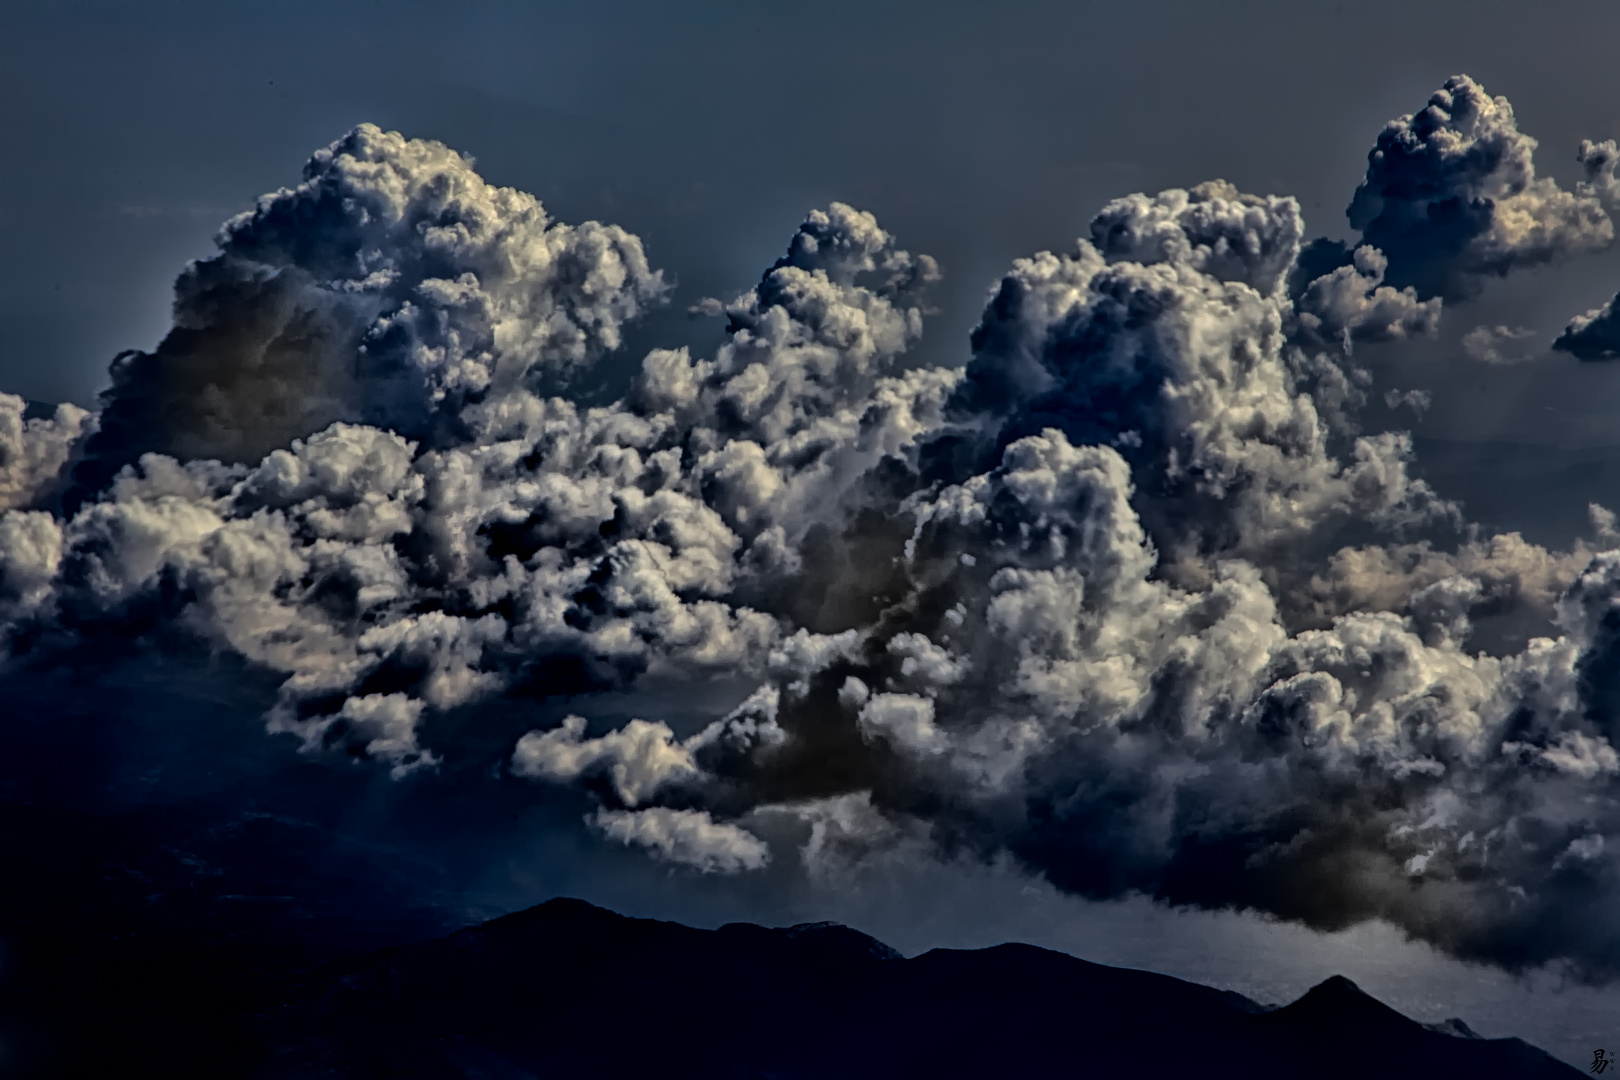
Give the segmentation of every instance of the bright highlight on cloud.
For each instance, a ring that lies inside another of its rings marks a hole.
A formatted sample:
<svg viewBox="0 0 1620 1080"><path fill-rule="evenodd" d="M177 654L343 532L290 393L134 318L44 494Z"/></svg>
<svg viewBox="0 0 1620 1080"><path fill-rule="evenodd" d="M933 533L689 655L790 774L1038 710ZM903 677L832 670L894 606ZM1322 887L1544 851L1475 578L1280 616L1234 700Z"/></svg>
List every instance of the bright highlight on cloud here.
<svg viewBox="0 0 1620 1080"><path fill-rule="evenodd" d="M456 758L485 708L565 701L574 714L507 747L511 774L590 792L599 836L708 873L738 873L797 858L811 875L925 839L941 857L1009 857L1067 890L1098 898L1138 891L1174 904L1246 907L1325 928L1380 916L1458 955L1518 966L1565 958L1600 976L1619 969L1620 787L1620 557L1611 514L1594 507L1594 540L1563 551L1468 532L1465 514L1413 474L1411 438L1359 426L1370 382L1351 354L1357 343L1426 335L1484 279L1611 244L1612 145L1582 145L1589 179L1571 193L1538 176L1508 104L1461 76L1381 135L1349 213L1363 243L1309 242L1294 199L1245 195L1223 181L1110 202L1070 250L1018 259L991 293L963 369L911 365L935 262L902 250L872 216L839 203L810 214L753 291L701 309L727 318L727 341L711 356L654 349L619 400L587 407L568 392L666 290L635 237L613 226L554 223L531 196L486 184L453 150L363 126L311 158L301 185L270 194L219 233L220 253L181 274L174 329L153 352L119 356L100 412L23 421L21 400L0 396L0 637L13 671L145 636L153 648L230 650L280 680L266 722L315 753L366 759L402 779ZM655 687L664 701L736 684L736 705L683 732L673 710L611 726L590 718L598 694ZM1479 327L1480 359L1501 363L1519 331ZM799 850L773 850L765 837L786 817L811 836ZM1572 323L1570 334L1601 341L1606 308Z"/></svg>

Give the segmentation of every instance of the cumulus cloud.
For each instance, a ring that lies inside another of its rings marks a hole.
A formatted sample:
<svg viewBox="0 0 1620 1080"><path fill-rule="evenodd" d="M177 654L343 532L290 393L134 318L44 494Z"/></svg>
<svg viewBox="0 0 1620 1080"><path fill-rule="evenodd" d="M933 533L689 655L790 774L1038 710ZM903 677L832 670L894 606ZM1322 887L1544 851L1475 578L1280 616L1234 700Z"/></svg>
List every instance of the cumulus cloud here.
<svg viewBox="0 0 1620 1080"><path fill-rule="evenodd" d="M1469 331L1460 341L1464 355L1477 362L1492 365L1508 365L1521 363L1532 358L1536 352L1530 342L1536 337L1532 329L1499 325L1480 325Z"/></svg>
<svg viewBox="0 0 1620 1080"><path fill-rule="evenodd" d="M1319 342L1338 342L1348 347L1351 342L1396 340L1413 336L1432 336L1438 328L1442 302L1438 296L1421 302L1410 285L1398 290L1383 283L1389 260L1376 248L1364 245L1355 248L1348 263L1308 282L1295 303L1302 332Z"/></svg>
<svg viewBox="0 0 1620 1080"><path fill-rule="evenodd" d="M1274 196L1260 197L1243 193L1225 181L1211 181L1187 191L1171 189L1151 198L1138 193L1113 201L1090 223L1090 240L1108 262L1131 262L1145 265L1166 264L1186 266L1221 281L1241 282L1268 296L1282 287L1298 255L1302 226L1294 199Z"/></svg>
<svg viewBox="0 0 1620 1080"><path fill-rule="evenodd" d="M1353 514L1391 525L1443 520L1451 511L1408 471L1409 442L1399 434L1357 438L1343 459L1329 452L1330 424L1298 377L1299 343L1288 335L1292 309L1283 288L1303 228L1295 200L1238 198L1226 184L1208 184L1192 191L1120 200L1103 209L1091 232L1105 247L1082 241L1071 255L1042 254L1019 261L1001 283L974 335L975 352L952 403L957 416L987 431L989 452L1051 426L1075 442L1114 445L1133 469L1138 508L1158 548L1178 566L1206 563L1213 555L1253 557ZM1244 222L1244 243L1204 243L1211 220ZM1190 231L1180 245L1163 238L1178 221ZM1345 377L1341 367L1324 360L1328 374Z"/></svg>
<svg viewBox="0 0 1620 1080"><path fill-rule="evenodd" d="M1552 344L1552 348L1570 354L1583 361L1606 360L1620 358L1620 293L1601 306L1574 317Z"/></svg>
<svg viewBox="0 0 1620 1080"><path fill-rule="evenodd" d="M664 724L636 720L599 738L584 740L585 718L571 715L558 727L544 732L531 732L520 739L513 756L513 771L520 776L563 782L573 781L599 766L610 774L615 792L628 806L635 806L672 779L695 776L698 771L689 751L676 742L670 729Z"/></svg>
<svg viewBox="0 0 1620 1080"><path fill-rule="evenodd" d="M1505 97L1492 97L1476 81L1461 75L1448 79L1420 112L1392 120L1379 135L1366 172L1347 213L1352 227L1388 257L1387 279L1395 287L1413 286L1420 296L1463 300L1478 293L1484 279L1607 247L1614 240L1614 229L1599 196L1613 184L1612 158L1605 164L1602 147L1582 146L1589 180L1572 193L1536 172L1533 156L1537 141L1519 130L1512 107Z"/></svg>
<svg viewBox="0 0 1620 1080"><path fill-rule="evenodd" d="M1588 202L1536 178L1507 104L1455 79L1426 113L1391 127L1369 174L1368 244L1340 254L1305 248L1298 203L1216 182L1110 202L1070 249L1018 259L992 290L962 369L914 364L934 260L903 250L869 213L838 203L810 213L754 287L722 305L726 340L710 355L654 348L620 399L586 406L568 388L663 289L635 238L610 226L557 224L531 197L488 185L446 147L362 127L313 158L301 186L268 196L221 232L221 253L181 275L175 329L155 352L122 358L98 421L72 413L0 434L15 495L0 518L0 640L9 669L92 659L112 642L232 652L276 684L265 722L314 754L373 761L405 781L498 740L512 776L581 791L600 835L697 872L741 873L766 867L783 820L797 824L807 873L898 851L1011 860L1078 894L1259 910L1325 928L1381 917L1458 954L1519 966L1563 957L1601 973L1620 969L1620 925L1600 903L1616 878L1616 661L1620 560L1611 515L1595 511L1596 540L1559 551L1462 530L1461 512L1413 473L1408 435L1355 429L1369 378L1350 363L1353 343L1432 333L1439 310L1394 226L1408 223L1467 278L1576 249L1606 228ZM1448 232L1452 204L1480 217ZM71 467L75 497L53 498Z"/></svg>
<svg viewBox="0 0 1620 1080"><path fill-rule="evenodd" d="M1577 159L1582 166L1586 178L1577 186L1577 193L1586 197L1596 197L1610 206L1620 205L1620 178L1617 174L1617 167L1620 163L1620 147L1614 139L1598 142L1584 139L1578 146Z"/></svg>
<svg viewBox="0 0 1620 1080"><path fill-rule="evenodd" d="M1346 546L1335 552L1313 572L1308 584L1286 600L1301 605L1292 611L1292 620L1303 625L1325 626L1340 615L1362 610L1412 611L1413 598L1437 583L1454 578L1475 583L1479 590L1469 604L1476 631L1495 629L1499 635L1514 639L1513 650L1522 648L1526 640L1546 631L1555 619L1557 598L1597 552L1616 546L1612 514L1600 506L1592 505L1594 541L1577 540L1568 551L1551 551L1529 542L1517 533L1507 533L1441 550L1428 543Z"/></svg>
<svg viewBox="0 0 1620 1080"><path fill-rule="evenodd" d="M251 463L267 452L339 420L379 424L415 438L454 438L465 408L540 378L568 374L619 343L622 324L661 298L665 284L649 267L639 240L616 226L556 224L530 194L484 183L469 159L441 145L362 125L308 161L302 183L261 197L256 208L226 222L216 240L220 253L189 266L176 285L174 327L155 351L123 353L114 363L97 433L81 468L84 484L95 489L144 452Z"/></svg>
<svg viewBox="0 0 1620 1080"><path fill-rule="evenodd" d="M135 629L170 622L284 676L271 730L296 734L311 749L343 747L407 773L437 760L416 738L426 717L504 693L539 697L613 687L642 674L680 678L765 670L781 624L738 597L799 565L798 541L879 459L902 450L940 409L956 375L932 370L887 377L880 370L921 332L914 296L936 275L930 260L899 251L871 217L839 204L813 214L758 289L731 306L732 340L712 361L655 351L630 401L592 410L544 393L546 375L575 368L617 341L618 325L659 289L634 237L609 227L555 225L531 197L483 185L465 159L442 147L362 127L313 159L301 188L277 193L226 227L215 271L246 257L303 271L353 353L298 352L297 363L332 367L311 376L344 382L331 414L274 412L291 437L256 461L232 465L247 444L185 446L220 458L179 459L149 450L109 478L70 518L10 520L8 530L28 540L5 553L7 592L32 621L9 632L12 653L41 655L77 639L87 622ZM137 363L123 360L79 478L81 486L141 443L109 451L127 401L151 402L172 390L175 359L162 349ZM263 355L209 352L209 385L184 407L256 410L275 394ZM226 289L208 308L224 333L257 326L258 298ZM615 771L627 802L640 798L639 773L622 759ZM25 447L47 447L55 431L30 422ZM181 321L199 272L194 265L179 282ZM232 420L229 437L281 437ZM175 611L153 606L158 593L175 597ZM398 305L350 304L357 294ZM563 767L530 760L538 776Z"/></svg>
<svg viewBox="0 0 1620 1080"><path fill-rule="evenodd" d="M29 403L19 397L0 392L0 511L18 508L28 508L59 495L67 467L79 452L83 441L95 428L93 414L69 403L58 405L50 417L25 418Z"/></svg>

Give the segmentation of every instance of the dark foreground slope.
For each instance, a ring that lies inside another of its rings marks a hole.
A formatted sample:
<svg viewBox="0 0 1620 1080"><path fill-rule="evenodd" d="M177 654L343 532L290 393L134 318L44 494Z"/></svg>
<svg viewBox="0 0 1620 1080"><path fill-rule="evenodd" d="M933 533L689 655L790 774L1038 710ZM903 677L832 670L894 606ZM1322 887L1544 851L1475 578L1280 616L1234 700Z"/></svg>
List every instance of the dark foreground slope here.
<svg viewBox="0 0 1620 1080"><path fill-rule="evenodd" d="M1238 995L1146 972L1106 967L1017 943L976 951L936 950L907 961L873 939L834 924L772 930L738 924L711 931L616 915L579 901L558 900L438 939L327 965L277 989L279 1001L252 1020L262 1040L261 1077L514 1078L585 1077L886 1077L1387 1077L1552 1078L1582 1075L1518 1039L1486 1040L1431 1030L1384 1006L1342 978L1329 979L1289 1006L1269 1011Z"/></svg>
<svg viewBox="0 0 1620 1080"><path fill-rule="evenodd" d="M302 821L266 814L244 814L199 825L199 815L162 809L110 815L0 802L0 1077L4 1080L75 1080L104 1077L162 1077L166 1080L242 1075L263 1052L252 1018L281 993L289 974L338 956L446 933L464 921L421 901L423 887L397 870L403 855L366 849Z"/></svg>

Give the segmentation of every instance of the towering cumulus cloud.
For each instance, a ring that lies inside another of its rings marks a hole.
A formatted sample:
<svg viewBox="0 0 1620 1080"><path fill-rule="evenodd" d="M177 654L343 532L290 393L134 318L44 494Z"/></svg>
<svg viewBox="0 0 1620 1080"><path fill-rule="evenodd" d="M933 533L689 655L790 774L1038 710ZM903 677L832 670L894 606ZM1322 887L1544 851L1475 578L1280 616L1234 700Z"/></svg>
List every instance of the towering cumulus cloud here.
<svg viewBox="0 0 1620 1080"><path fill-rule="evenodd" d="M1572 193L1536 173L1533 156L1537 141L1518 130L1512 107L1504 97L1491 97L1479 84L1463 75L1449 79L1420 112L1391 121L1379 136L1364 178L1349 208L1350 224L1388 256L1390 284L1415 286L1420 294L1460 300L1478 293L1482 279L1607 247L1614 239L1614 228L1602 205L1603 197L1613 197L1613 144L1584 144L1579 152L1589 178Z"/></svg>
<svg viewBox="0 0 1620 1080"><path fill-rule="evenodd" d="M309 161L301 185L264 196L256 208L226 223L217 238L220 254L189 266L176 285L175 326L153 353L126 352L114 363L100 426L78 475L93 490L143 452L248 463L338 419L372 422L417 439L457 439L463 408L543 376L565 374L618 344L621 325L662 295L662 280L648 268L639 240L617 227L553 223L533 196L484 183L467 159L443 146L363 125Z"/></svg>
<svg viewBox="0 0 1620 1080"><path fill-rule="evenodd" d="M1407 435L1356 429L1369 378L1351 362L1354 343L1427 334L1467 280L1609 241L1595 186L1571 195L1536 177L1507 103L1454 78L1423 113L1386 129L1360 194L1367 244L1324 260L1290 198L1249 196L1222 182L1115 200L1068 251L1021 258L993 288L964 369L908 365L935 263L902 250L872 216L839 203L811 213L754 288L724 305L726 342L710 356L654 349L618 401L586 408L566 389L663 290L635 238L611 226L555 224L531 197L487 185L447 148L363 127L313 157L301 186L270 195L220 233L220 253L180 277L175 328L154 353L120 356L101 414L0 422L0 625L10 674L136 637L158 650L227 649L275 678L267 724L315 753L370 759L402 779L487 747L489 726L528 719L499 745L507 775L581 791L599 837L705 873L799 864L811 878L872 858L1008 858L1078 894L1250 908L1325 928L1381 917L1458 954L1518 966L1565 958L1595 976L1620 969L1617 886L1620 552L1542 550L1513 534L1483 538L1413 472ZM1598 548L1614 540L1613 515L1594 507Z"/></svg>

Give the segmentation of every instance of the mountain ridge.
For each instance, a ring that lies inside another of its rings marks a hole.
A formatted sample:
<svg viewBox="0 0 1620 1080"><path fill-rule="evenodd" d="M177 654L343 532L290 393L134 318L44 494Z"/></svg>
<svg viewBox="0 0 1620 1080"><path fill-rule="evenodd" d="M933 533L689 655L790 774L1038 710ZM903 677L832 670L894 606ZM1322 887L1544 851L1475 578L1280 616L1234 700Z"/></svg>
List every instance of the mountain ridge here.
<svg viewBox="0 0 1620 1080"><path fill-rule="evenodd" d="M253 1076L268 1080L299 1076L444 1078L600 1076L832 1078L954 1076L1159 1076L1183 1070L1214 1077L1430 1077L1460 1070L1471 1077L1573 1077L1579 1072L1518 1039L1486 1039L1413 1021L1336 975L1287 1005L1270 1008L1233 993L1138 969L1115 968L1018 942L974 950L934 949L909 959L860 931L825 923L772 929L738 922L712 930L619 915L579 900L560 898L434 939L325 963L286 982L279 1003L254 1018L269 1056Z"/></svg>

